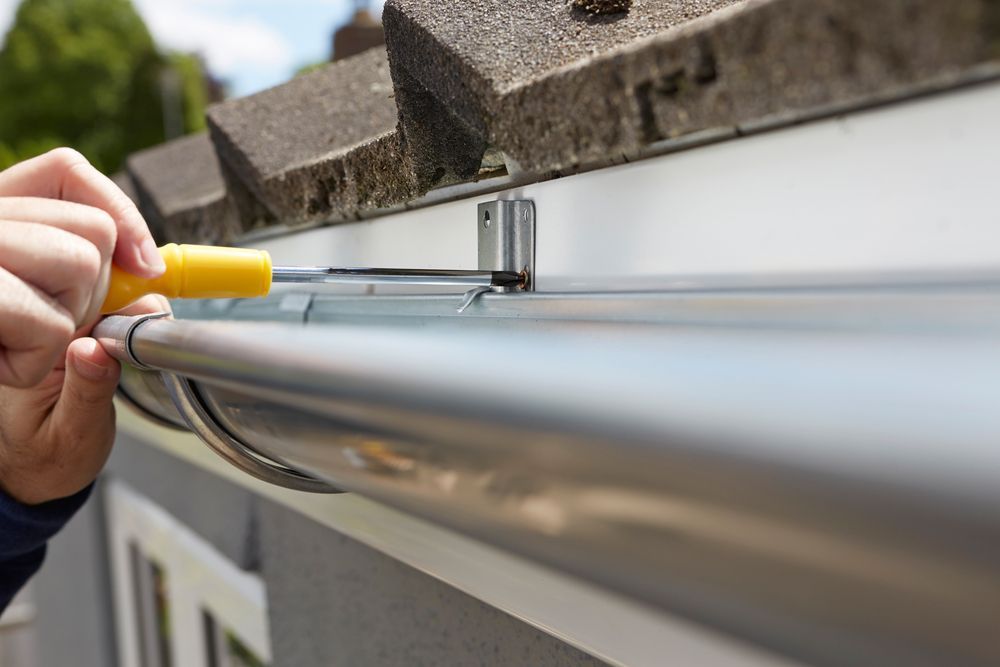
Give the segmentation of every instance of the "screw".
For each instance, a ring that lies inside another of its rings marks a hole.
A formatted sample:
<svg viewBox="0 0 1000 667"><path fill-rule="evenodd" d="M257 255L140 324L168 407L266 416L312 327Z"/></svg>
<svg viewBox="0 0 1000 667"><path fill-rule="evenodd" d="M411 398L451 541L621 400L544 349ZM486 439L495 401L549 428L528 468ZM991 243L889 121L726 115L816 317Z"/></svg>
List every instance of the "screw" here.
<svg viewBox="0 0 1000 667"><path fill-rule="evenodd" d="M489 228L490 226L490 215L488 211L484 212L483 222L484 228Z"/></svg>

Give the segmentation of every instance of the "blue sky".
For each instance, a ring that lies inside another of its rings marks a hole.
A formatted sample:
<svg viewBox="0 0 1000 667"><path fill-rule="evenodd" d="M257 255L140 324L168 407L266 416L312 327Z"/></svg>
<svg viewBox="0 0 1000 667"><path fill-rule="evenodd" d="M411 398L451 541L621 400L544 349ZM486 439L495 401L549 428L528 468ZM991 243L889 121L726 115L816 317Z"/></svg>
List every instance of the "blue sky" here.
<svg viewBox="0 0 1000 667"><path fill-rule="evenodd" d="M352 16L354 0L133 0L161 48L197 52L202 55L215 75L228 82L232 95L245 95L285 81L299 66L328 58L332 31ZM5 32L20 0L0 0L0 32ZM372 0L371 4L376 12L381 10L382 0Z"/></svg>

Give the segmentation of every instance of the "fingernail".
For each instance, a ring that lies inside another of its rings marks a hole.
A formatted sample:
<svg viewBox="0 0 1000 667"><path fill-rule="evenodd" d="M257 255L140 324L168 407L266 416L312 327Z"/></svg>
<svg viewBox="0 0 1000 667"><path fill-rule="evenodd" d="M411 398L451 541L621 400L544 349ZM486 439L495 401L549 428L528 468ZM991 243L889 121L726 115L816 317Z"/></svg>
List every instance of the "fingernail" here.
<svg viewBox="0 0 1000 667"><path fill-rule="evenodd" d="M147 237L140 245L140 260L152 271L161 274L165 271L166 267L161 255L153 240Z"/></svg>
<svg viewBox="0 0 1000 667"><path fill-rule="evenodd" d="M74 366L77 372L83 377L92 381L100 381L106 379L109 375L112 369L107 366L100 365L80 357L74 358Z"/></svg>

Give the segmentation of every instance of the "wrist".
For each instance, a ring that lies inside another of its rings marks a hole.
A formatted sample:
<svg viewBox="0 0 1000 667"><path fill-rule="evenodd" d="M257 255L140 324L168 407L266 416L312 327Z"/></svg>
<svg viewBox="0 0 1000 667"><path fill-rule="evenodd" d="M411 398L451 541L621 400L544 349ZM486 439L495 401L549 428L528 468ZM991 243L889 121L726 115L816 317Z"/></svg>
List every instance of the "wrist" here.
<svg viewBox="0 0 1000 667"><path fill-rule="evenodd" d="M35 505L27 505L0 491L0 522L3 526L5 539L0 542L0 559L6 562L12 557L29 553L44 546L85 503L89 497L93 487L89 486L71 496Z"/></svg>
<svg viewBox="0 0 1000 667"><path fill-rule="evenodd" d="M58 471L44 470L21 470L4 467L0 469L0 491L16 502L26 506L36 506L70 497L75 495L90 485L93 480L81 480L63 479Z"/></svg>

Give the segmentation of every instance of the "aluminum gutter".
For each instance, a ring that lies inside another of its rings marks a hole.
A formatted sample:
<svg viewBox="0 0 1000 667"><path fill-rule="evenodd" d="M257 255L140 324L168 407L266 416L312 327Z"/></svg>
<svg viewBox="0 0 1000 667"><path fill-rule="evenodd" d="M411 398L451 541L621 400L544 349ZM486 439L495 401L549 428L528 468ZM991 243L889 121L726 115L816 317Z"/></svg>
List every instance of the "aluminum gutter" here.
<svg viewBox="0 0 1000 667"><path fill-rule="evenodd" d="M192 323L144 325L137 351L191 376L218 421L253 448L357 493L314 497L273 488L347 533L392 511L368 498L399 508L406 534L393 542L368 525L367 542L614 663L661 664L649 652L661 635L610 631L593 617L615 606L596 603L577 618L574 576L687 619L814 664L994 664L1000 661L994 628L1000 604L998 477L1000 311L995 183L1000 85L992 84L541 183L522 184L498 197L534 200L538 215L536 295L486 295L461 318L454 315L455 295L420 295L346 296L352 287L278 296L274 302L201 303L198 318L282 320L287 325ZM278 263L475 268L475 208L476 197L273 239L264 244ZM469 564L476 554L513 558L503 551L523 554L525 571L563 577L562 584L499 592L508 565ZM158 374L127 372L124 387L169 418L178 419ZM413 546L430 531L460 537L445 526L483 541ZM189 435L177 455L192 456Z"/></svg>
<svg viewBox="0 0 1000 667"><path fill-rule="evenodd" d="M211 412L229 433L266 455L312 475L795 658L820 664L991 663L1000 657L991 627L1000 596L1000 484L1000 376L994 372L1000 356L995 333L939 336L776 329L612 326L551 333L528 325L513 331L361 325L321 326L152 320L136 330L132 350L143 364L194 378ZM125 387L150 399L148 376L139 384L129 372Z"/></svg>

